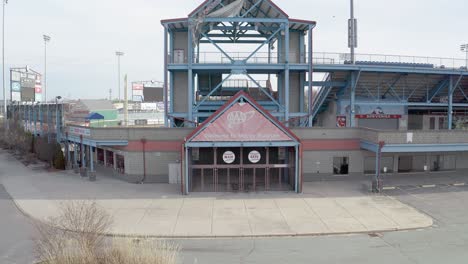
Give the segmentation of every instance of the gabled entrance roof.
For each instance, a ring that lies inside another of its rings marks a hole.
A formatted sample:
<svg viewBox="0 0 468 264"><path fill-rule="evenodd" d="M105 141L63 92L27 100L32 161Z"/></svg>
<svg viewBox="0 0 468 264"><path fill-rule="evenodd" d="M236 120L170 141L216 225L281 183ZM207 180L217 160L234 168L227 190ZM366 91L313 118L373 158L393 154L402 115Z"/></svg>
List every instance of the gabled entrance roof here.
<svg viewBox="0 0 468 264"><path fill-rule="evenodd" d="M298 145L300 141L298 137L287 128L258 104L246 93L242 91L233 96L228 102L188 136L186 142L187 146L194 145L201 146L203 145L210 146L291 146Z"/></svg>

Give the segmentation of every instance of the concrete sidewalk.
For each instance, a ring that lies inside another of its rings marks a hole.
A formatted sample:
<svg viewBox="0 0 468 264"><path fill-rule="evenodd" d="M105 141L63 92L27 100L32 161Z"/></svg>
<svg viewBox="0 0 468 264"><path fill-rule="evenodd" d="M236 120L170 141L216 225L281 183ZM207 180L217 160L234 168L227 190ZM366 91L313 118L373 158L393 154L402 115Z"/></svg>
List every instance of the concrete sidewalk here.
<svg viewBox="0 0 468 264"><path fill-rule="evenodd" d="M98 176L98 182L90 182L71 172L48 173L38 168L25 167L6 152L0 150L0 179L21 210L32 217L41 220L57 215L59 206L69 200L94 200L114 216L113 235L168 237L231 237L318 235L389 231L422 228L432 226L432 219L425 215L393 198L385 196L370 196L363 193L359 183L341 182L330 182L306 184L304 188L304 194L299 195L292 193L216 194L195 194L188 196L179 195L179 186L161 184L157 185L134 185L110 178Z"/></svg>

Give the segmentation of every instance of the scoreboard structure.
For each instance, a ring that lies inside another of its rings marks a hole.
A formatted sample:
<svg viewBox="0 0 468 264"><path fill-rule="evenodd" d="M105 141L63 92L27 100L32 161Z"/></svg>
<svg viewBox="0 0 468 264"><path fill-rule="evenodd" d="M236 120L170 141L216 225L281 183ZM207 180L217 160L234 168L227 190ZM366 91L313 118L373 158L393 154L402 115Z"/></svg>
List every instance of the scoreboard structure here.
<svg viewBox="0 0 468 264"><path fill-rule="evenodd" d="M27 66L22 68L10 68L10 98L12 102L39 102L43 100L42 93L42 75Z"/></svg>
<svg viewBox="0 0 468 264"><path fill-rule="evenodd" d="M164 98L163 97L163 84L162 82L154 81L140 81L138 82L133 82L132 85L132 100L135 102L163 102Z"/></svg>

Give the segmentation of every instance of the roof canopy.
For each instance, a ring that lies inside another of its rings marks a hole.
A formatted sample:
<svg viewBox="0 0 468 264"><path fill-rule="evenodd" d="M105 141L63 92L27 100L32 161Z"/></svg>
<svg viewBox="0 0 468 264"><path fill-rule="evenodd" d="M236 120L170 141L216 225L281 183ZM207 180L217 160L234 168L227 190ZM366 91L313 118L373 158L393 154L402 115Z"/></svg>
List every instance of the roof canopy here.
<svg viewBox="0 0 468 264"><path fill-rule="evenodd" d="M160 22L170 30L188 30L190 20L202 20L206 18L223 17L240 17L246 19L258 18L259 19L271 19L276 21L276 22L263 22L262 27L268 27L277 24L278 20L282 19L289 22L290 29L303 31L315 26L316 22L296 19L291 19L283 10L270 0L206 0L189 14L187 18L183 18L163 20ZM233 12L238 10L238 5L241 5L240 13L237 15L233 15ZM255 27L254 23L250 23Z"/></svg>
<svg viewBox="0 0 468 264"><path fill-rule="evenodd" d="M104 116L98 113L92 112L94 113L91 113L84 119L89 120L103 120L105 119Z"/></svg>

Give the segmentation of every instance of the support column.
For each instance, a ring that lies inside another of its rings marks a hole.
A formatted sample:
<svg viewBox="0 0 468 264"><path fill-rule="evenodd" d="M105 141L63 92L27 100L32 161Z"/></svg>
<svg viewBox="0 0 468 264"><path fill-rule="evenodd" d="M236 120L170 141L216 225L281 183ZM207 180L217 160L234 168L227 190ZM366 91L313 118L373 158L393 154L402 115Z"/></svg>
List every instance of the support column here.
<svg viewBox="0 0 468 264"><path fill-rule="evenodd" d="M313 105L312 91L313 87L313 28L310 28L308 32L308 44L309 62L308 83L309 81L308 92L308 105L309 123L309 127L313 127L313 115L312 117L313 111L312 107Z"/></svg>
<svg viewBox="0 0 468 264"><path fill-rule="evenodd" d="M74 148L73 157L74 160L73 161L74 172L77 173L79 173L78 158L77 159L78 155L78 145L75 143L73 143Z"/></svg>
<svg viewBox="0 0 468 264"><path fill-rule="evenodd" d="M350 119L349 117L350 123L350 127L356 127L355 116L355 95L357 83L356 71L351 73L350 96Z"/></svg>
<svg viewBox="0 0 468 264"><path fill-rule="evenodd" d="M40 130L39 132L41 137L44 133L43 128L43 116L42 105L39 105L39 119Z"/></svg>
<svg viewBox="0 0 468 264"><path fill-rule="evenodd" d="M66 159L66 169L70 169L72 167L71 164L70 146L70 142L68 140L68 136L67 134L67 139L65 145L67 158Z"/></svg>
<svg viewBox="0 0 468 264"><path fill-rule="evenodd" d="M290 37L289 27L289 23L285 23L284 25L285 35L285 123L288 128L290 126L289 121L290 115L289 117L290 111L290 70L289 66L290 56L290 42L289 35Z"/></svg>
<svg viewBox="0 0 468 264"><path fill-rule="evenodd" d="M104 163L104 167L107 167L107 150L103 149L103 155Z"/></svg>
<svg viewBox="0 0 468 264"><path fill-rule="evenodd" d="M192 63L193 65L193 36L192 32L193 28L192 26L189 26L188 35L188 46L187 50L188 66L188 101L187 99L188 114L187 119L190 121L194 121L193 119L194 95L193 74ZM194 125L191 123L187 123L186 126L188 126L192 127Z"/></svg>
<svg viewBox="0 0 468 264"><path fill-rule="evenodd" d="M300 175L300 168L299 163L300 165L299 158L299 146L295 146L295 191L296 193L300 193L301 191L301 187L302 183L299 181L301 180Z"/></svg>
<svg viewBox="0 0 468 264"><path fill-rule="evenodd" d="M48 143L52 142L51 141L51 114L49 104L47 104L47 119L48 133L47 138L48 136Z"/></svg>
<svg viewBox="0 0 468 264"><path fill-rule="evenodd" d="M94 164L94 150L93 152L94 147L90 146L89 147L89 159L90 163L89 178L90 181L96 181L96 174Z"/></svg>
<svg viewBox="0 0 468 264"><path fill-rule="evenodd" d="M166 26L164 26L164 78L164 96L163 94L164 100L164 123L165 127L168 127L168 78L167 74L168 64L168 30Z"/></svg>
<svg viewBox="0 0 468 264"><path fill-rule="evenodd" d="M80 148L81 156L81 166L80 173L82 177L86 177L87 176L86 174L87 170L86 165L86 161L85 154L86 150L85 146L82 141L81 144Z"/></svg>
<svg viewBox="0 0 468 264"><path fill-rule="evenodd" d="M452 130L453 128L452 124L453 122L453 94L455 89L453 81L453 76L450 76L449 80L448 103L448 130Z"/></svg>
<svg viewBox="0 0 468 264"><path fill-rule="evenodd" d="M33 137L36 137L37 133L37 113L35 105L33 103L32 107L33 121L33 127L32 131L33 133Z"/></svg>

